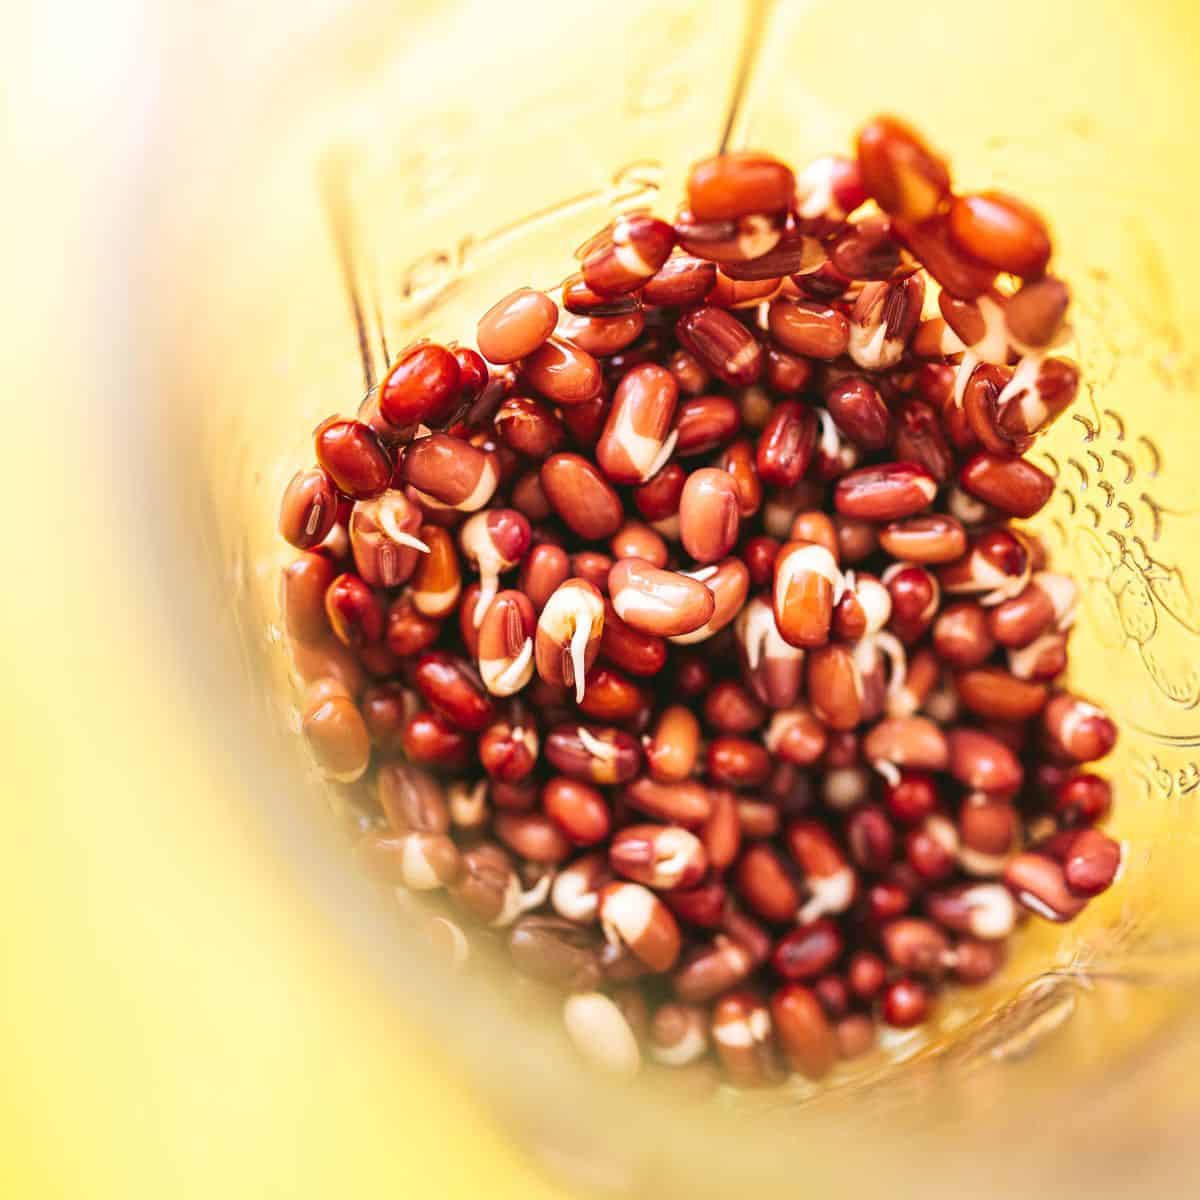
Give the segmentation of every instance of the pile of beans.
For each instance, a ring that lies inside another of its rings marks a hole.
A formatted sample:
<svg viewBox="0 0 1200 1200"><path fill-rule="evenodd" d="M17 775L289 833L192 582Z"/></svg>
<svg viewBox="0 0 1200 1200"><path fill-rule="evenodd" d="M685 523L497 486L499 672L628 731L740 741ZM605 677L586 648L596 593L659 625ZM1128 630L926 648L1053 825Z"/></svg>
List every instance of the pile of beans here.
<svg viewBox="0 0 1200 1200"><path fill-rule="evenodd" d="M523 287L482 315L474 348L420 342L403 351L354 417L332 416L315 431L316 466L294 476L281 503L280 532L302 554L283 571L283 612L296 674L304 681L303 730L326 775L360 790L362 854L386 882L444 895L431 929L459 961L477 936L505 937L516 971L564 990L565 1029L586 1058L620 1073L649 1062L746 1087L801 1074L814 1079L873 1045L880 1023L904 1029L923 1022L946 984L978 984L1001 969L1007 938L1027 914L1067 922L1115 880L1122 848L1097 828L1112 804L1108 781L1082 768L1112 750L1114 722L1061 685L1078 588L1051 568L1037 536L1012 524L1045 506L1054 481L1023 455L1076 396L1077 365L1055 352L1067 338L1068 287L1047 271L1052 242L1038 213L1002 192L955 195L946 163L900 120L880 116L859 132L855 157L823 156L798 173L764 153L728 153L694 165L675 221L629 211L583 246L560 299Z"/></svg>

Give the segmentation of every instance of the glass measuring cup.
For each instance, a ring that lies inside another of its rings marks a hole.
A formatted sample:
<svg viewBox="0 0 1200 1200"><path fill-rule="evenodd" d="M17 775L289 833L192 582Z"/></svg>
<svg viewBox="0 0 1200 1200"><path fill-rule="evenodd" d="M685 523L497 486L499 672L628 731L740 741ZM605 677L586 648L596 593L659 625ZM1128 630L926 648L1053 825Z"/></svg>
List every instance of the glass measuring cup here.
<svg viewBox="0 0 1200 1200"><path fill-rule="evenodd" d="M902 16L881 5L753 4L710 11L686 4L461 5L394 13L363 4L285 55L270 43L243 69L262 78L238 140L215 139L200 110L185 124L210 188L169 180L156 305L163 373L160 408L145 415L168 448L176 505L136 516L144 535L171 549L163 604L188 615L197 641L196 689L213 694L213 732L246 764L247 810L260 816L265 844L309 873L308 884L363 942L363 973L384 974L439 1040L458 1047L480 1085L548 1158L593 1185L720 1194L733 1187L847 1183L847 1150L854 1150L853 1183L1001 1194L1033 1178L1071 1193L1156 1169L1186 1178L1198 980L1195 793L1200 784L1200 653L1195 551L1196 357L1184 338L1200 309L1189 197L1196 180L1177 117L1196 97L1197 46L1169 5L1092 7L1085 36L1069 14L1030 4L959 4ZM857 121L882 108L903 111L951 156L961 184L1007 186L1040 206L1056 229L1059 267L1072 284L1085 394L1034 453L1061 483L1040 524L1057 562L1083 582L1083 612L1072 645L1072 685L1112 707L1125 735L1107 770L1119 784L1114 831L1131 845L1126 879L1073 926L1025 931L1013 962L994 984L946 1006L937 1024L843 1070L817 1096L804 1089L699 1110L644 1089L620 1091L577 1070L534 1005L493 978L449 979L363 885L328 827L324 790L306 773L291 735L286 656L276 637L274 506L287 475L308 458L307 433L330 410L350 410L393 353L414 336L463 337L494 298L525 282L550 287L571 269L566 252L621 208L650 202L668 211L690 161L722 144L762 146L796 162L847 142ZM1147 1164L1145 1148L1167 1142L1179 1128L1180 1148Z"/></svg>

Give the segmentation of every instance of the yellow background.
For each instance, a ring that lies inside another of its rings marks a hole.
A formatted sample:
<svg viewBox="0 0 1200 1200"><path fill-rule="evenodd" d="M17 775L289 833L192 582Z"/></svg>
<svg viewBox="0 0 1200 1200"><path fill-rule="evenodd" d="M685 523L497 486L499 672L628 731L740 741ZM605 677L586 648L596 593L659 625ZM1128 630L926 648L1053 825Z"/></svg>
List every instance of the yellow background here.
<svg viewBox="0 0 1200 1200"><path fill-rule="evenodd" d="M3 414L4 576L0 591L0 735L4 750L4 828L0 841L0 1196L17 1200L48 1197L183 1198L367 1195L542 1197L553 1194L451 1076L436 1054L361 977L344 947L321 931L320 914L252 852L232 800L234 762L215 762L192 731L202 722L180 662L158 658L164 632L138 576L170 565L131 561L118 527L110 472L123 447L118 387L135 386L138 367L98 332L130 298L100 266L118 247L121 207L136 202L138 112L166 98L154 62L168 32L162 15L137 4L0 6L5 29L3 118L11 159L3 168Z"/></svg>
<svg viewBox="0 0 1200 1200"><path fill-rule="evenodd" d="M0 591L0 724L5 752L5 854L0 878L0 1197L296 1197L398 1190L403 1195L542 1197L553 1192L422 1035L407 1026L291 874L259 853L244 823L238 761L216 755L204 734L207 717L182 651L191 633L162 612L147 581L173 564L131 557L113 470L139 473L121 417L130 405L152 404L146 348L134 325L112 336L143 281L119 269L132 231L155 215L156 195L140 188L140 134L159 106L171 104L173 75L193 55L243 77L272 44L272 17L314 28L329 4L154 6L115 2L29 5L4 11L4 118L12 155L3 180L4 390L0 477L8 571ZM1154 146L1179 147L1179 130L1194 121L1197 20L1191 6L1160 4L1141 22L1115 19L1118 5L1079 5L1074 23L1055 8L1057 37L1097 45L1094 72L1072 59L1077 108L1103 104L1108 152L1160 170L1164 210L1196 183L1195 159L1153 158ZM812 116L816 129L839 123L845 109L884 103L907 81L874 72L860 92L852 88L856 47L879 31L858 23L840 43L840 6L825 6L807 65L837 99L836 112ZM1057 85L1045 68L943 102L961 116L1037 139L1039 90ZM992 20L1039 46L1038 5L974 5L972 47L984 72ZM960 5L887 19L919 21L924 46L961 47ZM1165 268L1197 278L1195 233ZM1166 435L1186 482L1197 439ZM219 87L212 92L213 119L235 122L239 113ZM1180 309L1184 328L1195 330L1194 284ZM1081 241L1088 227L1085 213L1062 232ZM172 505L178 497L145 493L143 505ZM938 105L925 90L924 122L936 122ZM1104 689L1103 668L1092 664L1092 687ZM1020 113L1007 119L1004 88ZM410 5L415 21L436 6Z"/></svg>

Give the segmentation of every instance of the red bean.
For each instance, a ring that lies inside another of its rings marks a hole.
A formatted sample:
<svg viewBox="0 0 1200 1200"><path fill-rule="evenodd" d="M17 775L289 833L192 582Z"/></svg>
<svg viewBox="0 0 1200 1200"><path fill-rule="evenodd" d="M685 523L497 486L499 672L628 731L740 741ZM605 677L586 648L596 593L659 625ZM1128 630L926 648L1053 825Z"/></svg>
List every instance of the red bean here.
<svg viewBox="0 0 1200 1200"><path fill-rule="evenodd" d="M1020 833L1020 819L1015 807L1004 801L997 801L985 795L969 798L960 811L959 822L960 835L964 850L983 856L983 861L971 866L971 873L990 873L995 865L994 859L1006 856L1013 848Z"/></svg>
<svg viewBox="0 0 1200 1200"><path fill-rule="evenodd" d="M684 307L700 303L712 289L716 279L717 269L714 263L680 252L667 259L653 276L644 283L642 294L644 302L651 305Z"/></svg>
<svg viewBox="0 0 1200 1200"><path fill-rule="evenodd" d="M358 499L368 499L381 493L388 487L392 474L392 462L374 431L360 422L331 417L318 428L315 435L316 456L326 474L343 494Z"/></svg>
<svg viewBox="0 0 1200 1200"><path fill-rule="evenodd" d="M356 648L378 642L383 637L384 623L384 610L377 596L359 576L344 572L331 582L325 596L326 615L334 635L345 645Z"/></svg>
<svg viewBox="0 0 1200 1200"><path fill-rule="evenodd" d="M570 558L562 547L549 543L543 543L532 547L522 562L518 582L519 590L527 596L536 611L540 612L554 592L571 574Z"/></svg>
<svg viewBox="0 0 1200 1200"><path fill-rule="evenodd" d="M610 316L577 316L563 320L559 326L564 336L584 351L598 358L611 357L631 346L643 333L645 326L645 317L640 309L632 312Z"/></svg>
<svg viewBox="0 0 1200 1200"><path fill-rule="evenodd" d="M686 890L698 884L707 869L707 855L700 839L680 826L646 824L626 826L615 835L609 850L610 865L617 874L660 891Z"/></svg>
<svg viewBox="0 0 1200 1200"><path fill-rule="evenodd" d="M458 728L471 732L479 732L491 721L495 710L483 687L466 665L442 651L429 651L417 663L414 679L417 687L425 701Z"/></svg>
<svg viewBox="0 0 1200 1200"><path fill-rule="evenodd" d="M716 283L706 299L709 305L727 309L750 309L769 299L778 292L782 280L778 275L766 278L742 279L732 278L723 271L718 271Z"/></svg>
<svg viewBox="0 0 1200 1200"><path fill-rule="evenodd" d="M633 494L635 505L640 515L648 522L659 522L677 515L681 493L687 476L687 470L678 462L670 462L645 483L635 488Z"/></svg>
<svg viewBox="0 0 1200 1200"><path fill-rule="evenodd" d="M680 535L684 549L696 562L704 564L717 562L731 551L736 544L740 525L740 496L737 485L729 474L717 468L707 468L691 473L680 497Z"/></svg>
<svg viewBox="0 0 1200 1200"><path fill-rule="evenodd" d="M689 207L695 218L702 221L731 219L751 214L784 211L791 205L795 186L793 174L787 166L770 156L753 152L740 152L720 155L693 165L687 185Z"/></svg>
<svg viewBox="0 0 1200 1200"><path fill-rule="evenodd" d="M708 743L706 764L708 777L711 782L719 786L748 789L760 787L766 782L771 770L771 757L762 745L751 739L732 736L723 736L714 739Z"/></svg>
<svg viewBox="0 0 1200 1200"><path fill-rule="evenodd" d="M1115 744L1117 735L1115 726L1108 715L1094 705L1068 693L1063 692L1051 697L1042 713L1042 726L1048 743L1054 752L1067 761L1078 763L1095 761L1107 755Z"/></svg>
<svg viewBox="0 0 1200 1200"><path fill-rule="evenodd" d="M325 608L325 595L334 577L336 568L328 557L314 553L304 553L283 569L282 573L281 604L284 627L289 637L310 644L318 644L329 637L331 630Z"/></svg>
<svg viewBox="0 0 1200 1200"><path fill-rule="evenodd" d="M678 214L674 226L679 245L690 254L700 258L726 264L752 261L762 257L774 249L781 239L786 225L786 214L782 212L770 213L756 213L725 220L699 220L691 212L684 210Z"/></svg>
<svg viewBox="0 0 1200 1200"><path fill-rule="evenodd" d="M884 449L891 440L891 415L879 392L870 381L860 375L848 375L841 378L825 390L825 405L837 426L850 440L867 450L876 451Z"/></svg>
<svg viewBox="0 0 1200 1200"><path fill-rule="evenodd" d="M1038 348L1049 345L1061 329L1070 298L1067 285L1057 278L1048 276L1027 283L1009 299L1005 307L1005 317L1010 335L1026 346Z"/></svg>
<svg viewBox="0 0 1200 1200"><path fill-rule="evenodd" d="M1023 721L1036 716L1045 705L1048 691L1045 685L1018 679L1000 667L980 667L959 673L955 678L955 687L960 700L967 709L984 718Z"/></svg>
<svg viewBox="0 0 1200 1200"><path fill-rule="evenodd" d="M460 403L461 387L461 371L454 353L442 346L431 343L421 343L402 354L391 367L380 386L378 402L381 416L393 426L402 428L423 424L433 427L443 424L451 417Z"/></svg>
<svg viewBox="0 0 1200 1200"><path fill-rule="evenodd" d="M839 479L835 488L834 501L838 512L846 516L874 521L891 521L909 516L929 507L937 493L937 481L922 467L915 463L895 462L857 469Z"/></svg>
<svg viewBox="0 0 1200 1200"><path fill-rule="evenodd" d="M980 730L961 728L949 731L949 771L962 785L970 789L1000 794L1011 794L1019 788L1023 778L1023 770L1015 754L997 738Z"/></svg>
<svg viewBox="0 0 1200 1200"><path fill-rule="evenodd" d="M1080 772L1066 775L1054 788L1054 809L1061 823L1067 826L1097 824L1108 816L1112 802L1112 789L1108 781L1096 775Z"/></svg>
<svg viewBox="0 0 1200 1200"><path fill-rule="evenodd" d="M1048 231L1040 216L1020 200L999 191L956 198L948 213L950 234L959 248L972 257L997 269L1021 276L1036 277L1043 273L1050 257L1051 247Z"/></svg>
<svg viewBox="0 0 1200 1200"><path fill-rule="evenodd" d="M601 656L626 673L638 676L652 676L658 674L666 663L667 647L663 638L636 630L620 619L610 601L605 602L605 620L600 649Z"/></svg>
<svg viewBox="0 0 1200 1200"><path fill-rule="evenodd" d="M564 440L565 434L562 423L546 403L538 399L525 397L510 397L501 404L494 418L495 431L511 449L534 458L540 459L557 450Z"/></svg>
<svg viewBox="0 0 1200 1200"><path fill-rule="evenodd" d="M857 142L858 165L863 187L885 211L896 217L911 221L919 221L934 215L941 207L950 189L949 172L944 162L930 150L911 128L894 117L882 116L874 119L859 131Z"/></svg>
<svg viewBox="0 0 1200 1200"><path fill-rule="evenodd" d="M671 705L663 710L651 736L646 743L646 760L650 775L660 783L682 782L691 776L697 762L701 733L698 721L689 709L680 705Z"/></svg>
<svg viewBox="0 0 1200 1200"><path fill-rule="evenodd" d="M1099 894L1111 885L1121 865L1122 851L1120 844L1096 829L1085 829L1072 839L1063 867L1065 879L1072 891L1090 897Z"/></svg>
<svg viewBox="0 0 1200 1200"><path fill-rule="evenodd" d="M643 213L633 213L617 218L610 228L586 244L581 255L583 280L592 291L602 296L620 295L635 290L656 274L666 261L674 245L675 232L668 223Z"/></svg>
<svg viewBox="0 0 1200 1200"><path fill-rule="evenodd" d="M716 395L704 395L690 398L680 403L676 411L674 431L676 436L675 457L682 458L707 453L733 437L740 427L741 419L737 406L728 397ZM674 470L684 470L677 464L668 464L658 475L663 476ZM678 477L680 492L682 488L682 476L670 475L672 482Z"/></svg>
<svg viewBox="0 0 1200 1200"><path fill-rule="evenodd" d="M318 694L303 714L302 730L324 772L332 778L344 782L353 782L365 773L370 757L370 735L359 711L350 696L333 694L326 697Z"/></svg>
<svg viewBox="0 0 1200 1200"><path fill-rule="evenodd" d="M948 217L944 214L937 214L927 218L913 221L897 221L894 226L896 235L909 251L919 259L934 280L950 295L966 300L972 300L988 291L995 278L996 270L979 262L963 252L951 235Z"/></svg>
<svg viewBox="0 0 1200 1200"><path fill-rule="evenodd" d="M978 667L989 659L996 646L989 624L989 614L974 601L962 601L944 607L934 621L932 635L934 648L939 656L950 665L965 668Z"/></svg>
<svg viewBox="0 0 1200 1200"><path fill-rule="evenodd" d="M510 363L528 357L552 335L559 312L553 301L543 293L522 287L498 302L480 319L477 330L477 343L484 357L493 363Z"/></svg>
<svg viewBox="0 0 1200 1200"><path fill-rule="evenodd" d="M1058 923L1072 920L1086 906L1086 896L1076 894L1069 887L1063 867L1048 856L1034 852L1025 852L1012 858L1005 868L1003 880L1018 902L1045 919Z"/></svg>
<svg viewBox="0 0 1200 1200"><path fill-rule="evenodd" d="M882 549L895 558L921 564L935 564L952 562L962 557L967 548L967 534L961 523L952 516L940 514L913 515L891 523L879 531L879 542Z"/></svg>
<svg viewBox="0 0 1200 1200"><path fill-rule="evenodd" d="M608 884L600 890L598 914L608 937L626 948L654 973L669 971L679 956L681 941L680 929L670 911L653 892L639 884L620 881Z"/></svg>
<svg viewBox="0 0 1200 1200"><path fill-rule="evenodd" d="M884 810L877 805L867 804L855 809L848 818L846 828L846 841L852 859L860 869L875 874L882 873L891 862L896 844L895 832Z"/></svg>
<svg viewBox="0 0 1200 1200"><path fill-rule="evenodd" d="M320 545L332 530L337 518L338 500L333 483L323 470L314 469L297 473L289 483L282 499L278 525L281 536L297 549L306 550Z"/></svg>
<svg viewBox="0 0 1200 1200"><path fill-rule="evenodd" d="M775 561L773 592L773 612L780 635L791 645L801 647L821 646L828 640L832 621L834 600L843 585L843 578L833 556L825 546L794 540L782 547Z"/></svg>
<svg viewBox="0 0 1200 1200"><path fill-rule="evenodd" d="M842 953L843 939L836 925L827 918L822 918L785 934L776 944L772 954L772 966L779 975L788 980L802 980L813 979L828 969Z"/></svg>
<svg viewBox="0 0 1200 1200"><path fill-rule="evenodd" d="M702 827L711 816L712 802L709 789L694 781L682 781L672 784L662 784L648 777L642 777L631 783L624 793L625 800L632 807L658 820L691 828Z"/></svg>
<svg viewBox="0 0 1200 1200"><path fill-rule="evenodd" d="M770 1003L772 1023L781 1048L791 1068L811 1079L821 1079L831 1070L838 1053L838 1039L814 993L799 983L788 983L775 992Z"/></svg>
<svg viewBox="0 0 1200 1200"><path fill-rule="evenodd" d="M910 1028L921 1023L927 1018L933 1004L931 993L923 984L911 979L899 979L888 985L883 994L881 1013L885 1023L897 1028Z"/></svg>
<svg viewBox="0 0 1200 1200"><path fill-rule="evenodd" d="M763 347L748 329L726 311L710 306L690 310L680 317L676 325L676 337L711 372L730 386L746 387L759 379L763 364Z"/></svg>
<svg viewBox="0 0 1200 1200"><path fill-rule="evenodd" d="M380 803L394 832L398 833L417 832L429 834L446 834L450 827L450 816L443 788L433 776L407 763L391 762L381 767L377 776L377 787Z"/></svg>
<svg viewBox="0 0 1200 1200"><path fill-rule="evenodd" d="M581 845L594 845L602 842L608 837L611 826L611 815L602 793L590 784L564 776L558 776L548 781L542 792L542 803L546 813L572 842Z"/></svg>
<svg viewBox="0 0 1200 1200"><path fill-rule="evenodd" d="M489 724L480 737L477 748L480 762L490 778L501 783L517 783L527 777L536 765L539 747L536 725L515 724L505 719L498 719Z"/></svg>
<svg viewBox="0 0 1200 1200"><path fill-rule="evenodd" d="M716 602L712 594L703 584L680 573L661 570L642 560L626 559L615 564L609 576L609 589L615 611L622 621L641 632L659 637L670 637L694 632L713 616Z"/></svg>
<svg viewBox="0 0 1200 1200"><path fill-rule="evenodd" d="M563 284L562 293L563 308L570 313L585 316L617 316L639 311L642 303L639 296L630 294L603 296L589 288L581 273L568 278Z"/></svg>
<svg viewBox="0 0 1200 1200"><path fill-rule="evenodd" d="M966 491L980 500L1013 516L1024 518L1032 517L1044 507L1054 490L1054 482L1051 476L1023 459L1002 458L988 453L980 453L971 458L963 467L960 474L960 482Z"/></svg>
<svg viewBox="0 0 1200 1200"><path fill-rule="evenodd" d="M775 487L790 488L798 484L808 468L816 448L818 428L816 416L812 408L797 401L786 401L776 407L759 437L755 462L757 474L764 483Z"/></svg>
<svg viewBox="0 0 1200 1200"><path fill-rule="evenodd" d="M909 401L900 409L897 420L894 447L897 458L918 463L940 484L944 484L950 479L954 466L954 458L934 408L923 400L914 399Z"/></svg>
<svg viewBox="0 0 1200 1200"><path fill-rule="evenodd" d="M472 512L484 507L494 493L499 480L498 467L495 458L460 438L444 434L435 434L416 440L406 448L402 468L405 481L436 500L462 511Z"/></svg>
<svg viewBox="0 0 1200 1200"><path fill-rule="evenodd" d="M588 540L608 539L620 528L624 515L619 496L592 462L577 454L559 452L543 462L540 475L543 488L550 503L562 520L579 536Z"/></svg>
<svg viewBox="0 0 1200 1200"><path fill-rule="evenodd" d="M365 671L357 656L330 634L323 640L310 644L294 640L290 644L292 664L299 679L308 685L323 679L332 679L339 683L351 697L357 697L365 685Z"/></svg>
<svg viewBox="0 0 1200 1200"><path fill-rule="evenodd" d="M613 728L576 723L561 725L550 731L545 741L545 756L559 771L576 779L599 784L621 783L634 778L642 763L642 755L637 742L628 734Z"/></svg>
<svg viewBox="0 0 1200 1200"><path fill-rule="evenodd" d="M767 297L773 294L782 282L782 277L816 269L826 262L826 252L820 241L803 233L799 228L788 225L779 241L773 248L757 257L745 260L725 261L718 276L718 286L722 275L736 281L771 283L776 285L765 292Z"/></svg>
<svg viewBox="0 0 1200 1200"><path fill-rule="evenodd" d="M1065 332L1069 290L1047 270L1050 238L1036 213L994 192L954 197L945 163L899 120L880 116L861 130L855 158L823 156L800 173L755 151L697 163L675 223L626 211L577 251L582 271L562 285L564 318L549 295L521 288L482 316L476 350L421 341L404 350L352 419L330 418L316 433L318 467L300 473L284 491L279 531L304 553L283 572L282 619L301 702L301 726L327 775L350 782L385 760L345 804L367 861L389 885L446 890L471 919L506 929L514 965L535 983L576 990L564 1018L584 1055L629 1074L639 1062L638 1039L674 1070L701 1068L709 1037L734 1084L769 1084L788 1066L814 1079L872 1046L878 1021L906 1029L925 1019L943 982L980 983L999 972L1019 908L1068 921L1120 874L1121 846L1095 827L1111 810L1111 786L1078 767L1111 751L1117 730L1105 713L1058 687L1080 588L1050 568L1045 545L1010 520L1042 509L1054 488L1048 475L1020 457L1078 394L1080 368L1049 353ZM664 1004L647 976L666 974L679 999ZM460 958L467 938L443 917L444 933ZM926 316L926 279L938 282L938 315ZM374 827L376 798L392 829ZM855 215L868 196L883 210Z"/></svg>
<svg viewBox="0 0 1200 1200"><path fill-rule="evenodd" d="M551 337L523 361L522 372L524 380L539 394L556 403L565 406L581 405L598 398L603 384L600 366L594 357L564 339Z"/></svg>
<svg viewBox="0 0 1200 1200"><path fill-rule="evenodd" d="M669 435L676 407L678 389L672 374L659 365L645 364L628 372L617 387L596 450L596 459L608 478L617 483L643 483L653 477L662 467L674 448L674 440Z"/></svg>
<svg viewBox="0 0 1200 1200"><path fill-rule="evenodd" d="M649 689L603 664L597 664L586 673L584 698L578 702L579 711L593 719L618 724L637 724L649 715L652 710L654 697Z"/></svg>
<svg viewBox="0 0 1200 1200"><path fill-rule="evenodd" d="M799 301L780 297L772 302L769 310L768 325L772 338L785 349L807 358L830 359L838 357L846 351L849 337L849 324L844 314L837 309L816 301Z"/></svg>

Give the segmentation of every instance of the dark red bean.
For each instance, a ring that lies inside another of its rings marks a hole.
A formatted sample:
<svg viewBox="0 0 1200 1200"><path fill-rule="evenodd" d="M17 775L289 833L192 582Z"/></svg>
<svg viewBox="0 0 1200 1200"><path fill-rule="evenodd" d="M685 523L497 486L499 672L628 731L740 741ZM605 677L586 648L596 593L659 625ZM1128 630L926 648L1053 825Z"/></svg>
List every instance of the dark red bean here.
<svg viewBox="0 0 1200 1200"><path fill-rule="evenodd" d="M882 450L890 443L892 434L890 413L877 388L862 375L846 375L830 385L825 391L825 405L838 428L853 442L869 451Z"/></svg>
<svg viewBox="0 0 1200 1200"><path fill-rule="evenodd" d="M431 343L421 343L405 352L391 367L380 386L378 403L382 416L394 426L403 428L423 424L432 427L442 425L453 415L460 402L461 373L458 361L453 353L445 347Z"/></svg>
<svg viewBox="0 0 1200 1200"><path fill-rule="evenodd" d="M762 371L764 355L761 344L745 326L729 313L719 308L708 306L691 310L680 317L675 330L680 343L714 374L728 385L744 387L756 382Z"/></svg>
<svg viewBox="0 0 1200 1200"><path fill-rule="evenodd" d="M344 572L332 581L325 595L325 608L330 627L337 638L347 646L358 648L378 642L382 638L384 629L384 610L376 594L359 576Z"/></svg>
<svg viewBox="0 0 1200 1200"><path fill-rule="evenodd" d="M487 726L495 712L494 705L473 672L462 661L457 661L444 651L429 651L418 661L413 680L427 703L460 729L470 732L479 732Z"/></svg>
<svg viewBox="0 0 1200 1200"><path fill-rule="evenodd" d="M362 422L331 417L318 428L315 434L316 456L324 471L342 493L356 499L368 499L381 493L389 486L392 474L392 462L375 432Z"/></svg>
<svg viewBox="0 0 1200 1200"><path fill-rule="evenodd" d="M442 621L419 612L413 604L412 596L400 594L388 609L388 626L384 635L391 653L402 659L410 658L433 645L442 630Z"/></svg>
<svg viewBox="0 0 1200 1200"><path fill-rule="evenodd" d="M894 227L896 236L908 250L920 260L933 279L950 295L966 300L972 300L988 291L995 279L996 269L979 262L965 254L951 236L948 219L943 213L914 221L897 221Z"/></svg>
<svg viewBox="0 0 1200 1200"><path fill-rule="evenodd" d="M799 484L812 459L817 440L818 424L814 410L808 405L795 401L785 401L777 406L758 440L755 463L758 477L769 486L786 488Z"/></svg>
<svg viewBox="0 0 1200 1200"><path fill-rule="evenodd" d="M832 242L829 255L833 267L851 280L886 280L891 278L902 265L902 248L893 236L892 223L885 215L873 214L847 226Z"/></svg>
<svg viewBox="0 0 1200 1200"><path fill-rule="evenodd" d="M405 754L412 761L447 770L459 769L465 765L472 750L472 745L468 736L439 713L431 711L421 711L410 717L403 732L402 739Z"/></svg>
<svg viewBox="0 0 1200 1200"><path fill-rule="evenodd" d="M936 480L918 463L894 462L861 468L850 472L839 479L835 488L834 501L837 510L841 515L874 521L892 521L922 511L932 503L938 491Z"/></svg>
<svg viewBox="0 0 1200 1200"><path fill-rule="evenodd" d="M1111 810L1112 800L1112 789L1108 781L1100 776L1081 772L1068 775L1061 780L1054 789L1054 810L1060 821L1067 826L1080 826L1097 824L1105 820Z"/></svg>
<svg viewBox="0 0 1200 1200"><path fill-rule="evenodd" d="M785 934L776 944L771 959L775 971L783 978L797 980L815 978L827 970L839 957L843 948L843 937L837 925L826 917L819 919Z"/></svg>
<svg viewBox="0 0 1200 1200"><path fill-rule="evenodd" d="M884 989L881 1005L881 1015L887 1024L897 1028L910 1028L923 1022L927 1017L932 1007L932 995L927 987L914 979L898 979Z"/></svg>

